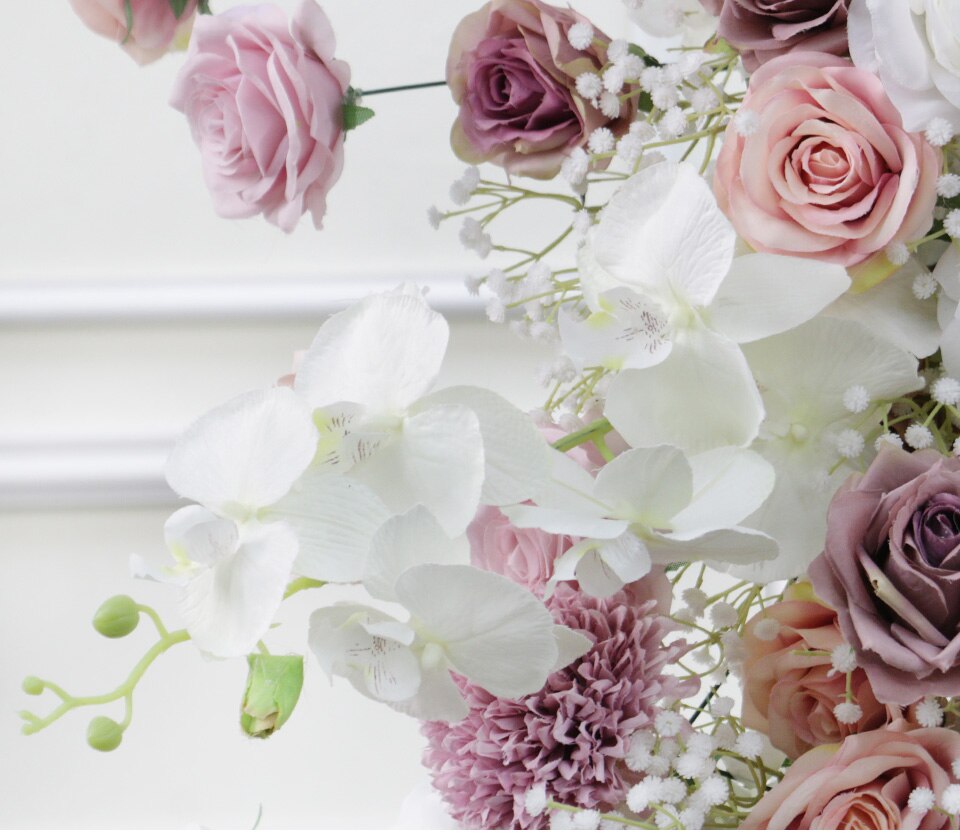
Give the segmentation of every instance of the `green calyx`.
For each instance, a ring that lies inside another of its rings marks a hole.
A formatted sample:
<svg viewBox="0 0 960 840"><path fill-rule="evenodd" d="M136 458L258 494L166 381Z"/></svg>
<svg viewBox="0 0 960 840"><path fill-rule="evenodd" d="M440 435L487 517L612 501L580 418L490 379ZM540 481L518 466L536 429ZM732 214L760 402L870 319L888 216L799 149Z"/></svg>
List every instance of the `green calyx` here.
<svg viewBox="0 0 960 840"><path fill-rule="evenodd" d="M303 682L303 658L299 656L279 656L264 654L250 654L248 658L249 672L241 710L241 729L251 737L266 738L282 727L292 714L300 695Z"/></svg>
<svg viewBox="0 0 960 840"><path fill-rule="evenodd" d="M347 132L356 128L366 122L374 116L375 112L371 109L361 105L360 102L361 93L356 89L351 87L347 90L342 107L342 119L343 131Z"/></svg>

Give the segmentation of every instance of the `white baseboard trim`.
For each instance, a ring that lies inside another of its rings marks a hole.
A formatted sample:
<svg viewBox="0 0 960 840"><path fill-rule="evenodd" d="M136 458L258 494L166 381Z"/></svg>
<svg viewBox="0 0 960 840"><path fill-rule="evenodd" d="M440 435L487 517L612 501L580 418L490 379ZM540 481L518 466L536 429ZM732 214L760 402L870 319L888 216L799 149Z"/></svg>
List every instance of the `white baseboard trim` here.
<svg viewBox="0 0 960 840"><path fill-rule="evenodd" d="M449 317L483 317L483 301L468 294L462 282L469 272L443 272L337 275L279 275L272 277L181 276L126 278L75 278L41 277L25 279L0 278L0 326L51 326L93 323L133 324L196 321L234 321L267 322L313 319L331 314L366 294L391 289L406 281L428 287L430 304Z"/></svg>

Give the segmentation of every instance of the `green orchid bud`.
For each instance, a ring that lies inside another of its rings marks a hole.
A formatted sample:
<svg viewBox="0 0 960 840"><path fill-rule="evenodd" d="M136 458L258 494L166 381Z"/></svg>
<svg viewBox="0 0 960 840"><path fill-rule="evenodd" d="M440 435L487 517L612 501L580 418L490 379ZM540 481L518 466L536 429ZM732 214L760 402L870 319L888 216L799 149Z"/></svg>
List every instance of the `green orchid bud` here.
<svg viewBox="0 0 960 840"><path fill-rule="evenodd" d="M140 616L137 604L129 597L125 595L117 595L104 602L97 611L93 619L93 627L102 635L109 638L118 638L128 635L138 626Z"/></svg>
<svg viewBox="0 0 960 840"><path fill-rule="evenodd" d="M276 656L251 653L248 657L249 673L241 711L241 727L245 733L253 737L266 738L280 728L290 717L299 698L303 682L303 658L299 656Z"/></svg>
<svg viewBox="0 0 960 840"><path fill-rule="evenodd" d="M107 752L114 750L120 745L124 731L122 726L110 718L99 716L91 720L87 730L87 742L93 748L100 751Z"/></svg>
<svg viewBox="0 0 960 840"><path fill-rule="evenodd" d="M22 690L29 695L40 695L44 690L44 683L40 678L33 676L27 676L22 683Z"/></svg>

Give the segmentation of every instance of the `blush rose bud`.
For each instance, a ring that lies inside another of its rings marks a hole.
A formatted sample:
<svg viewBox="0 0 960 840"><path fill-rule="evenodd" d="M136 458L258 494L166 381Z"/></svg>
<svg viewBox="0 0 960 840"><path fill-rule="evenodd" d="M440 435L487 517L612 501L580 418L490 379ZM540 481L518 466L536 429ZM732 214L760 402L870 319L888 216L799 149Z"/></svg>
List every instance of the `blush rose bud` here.
<svg viewBox="0 0 960 840"><path fill-rule="evenodd" d="M124 729L120 724L110 718L99 716L91 720L87 732L87 741L90 746L98 751L107 752L115 750L121 743Z"/></svg>
<svg viewBox="0 0 960 840"><path fill-rule="evenodd" d="M122 638L135 630L139 622L139 611L137 605L128 595L117 595L104 602L97 611L92 622L96 631L107 638Z"/></svg>
<svg viewBox="0 0 960 840"><path fill-rule="evenodd" d="M300 695L303 682L303 658L299 656L279 656L252 654L248 657L249 673L242 706L241 727L246 734L252 737L266 738L282 727L292 714Z"/></svg>

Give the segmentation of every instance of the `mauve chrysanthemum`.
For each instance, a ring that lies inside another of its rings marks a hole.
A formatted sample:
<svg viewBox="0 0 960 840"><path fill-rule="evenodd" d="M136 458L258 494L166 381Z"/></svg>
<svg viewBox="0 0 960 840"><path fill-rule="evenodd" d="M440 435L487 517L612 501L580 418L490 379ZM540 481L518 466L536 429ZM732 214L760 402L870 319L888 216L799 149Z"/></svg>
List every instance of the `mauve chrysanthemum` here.
<svg viewBox="0 0 960 840"><path fill-rule="evenodd" d="M540 692L515 701L495 697L468 682L459 683L471 711L457 723L427 722L422 729L430 742L423 759L453 817L464 827L490 829L547 828L547 816L532 817L524 811L524 794L535 785L545 783L547 794L559 802L607 811L624 801L630 783L623 763L632 733L651 724L655 704L667 697L685 696L697 688L663 672L665 666L678 660L685 643L662 644L673 624L659 612L655 601L633 604L623 592L603 601L586 596L563 583L547 605L558 621L595 639L594 648L572 665L551 675Z"/></svg>

